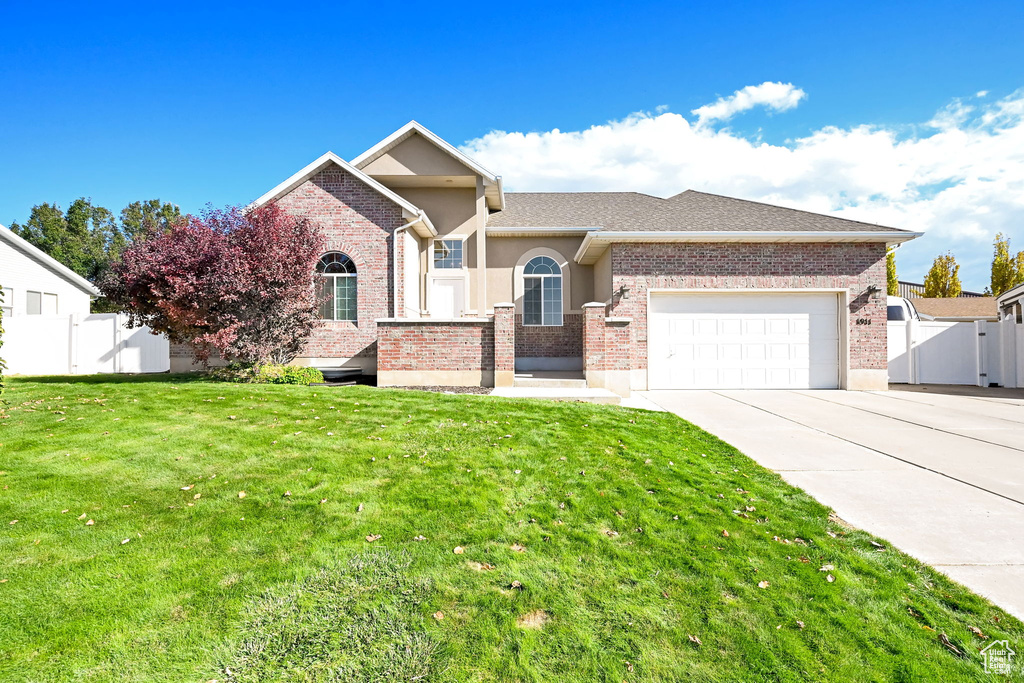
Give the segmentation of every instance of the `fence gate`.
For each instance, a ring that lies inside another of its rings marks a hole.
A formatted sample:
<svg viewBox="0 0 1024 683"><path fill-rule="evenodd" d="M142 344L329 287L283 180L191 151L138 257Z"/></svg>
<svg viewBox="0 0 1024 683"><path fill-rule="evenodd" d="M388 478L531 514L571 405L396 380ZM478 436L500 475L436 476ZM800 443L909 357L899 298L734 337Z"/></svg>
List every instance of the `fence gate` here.
<svg viewBox="0 0 1024 683"><path fill-rule="evenodd" d="M889 381L895 383L928 384L953 384L982 386L997 385L1009 387L1024 387L1024 359L1024 325L1016 324L1012 319L999 322L888 321L888 359Z"/></svg>
<svg viewBox="0 0 1024 683"><path fill-rule="evenodd" d="M152 334L148 327L127 328L127 318L116 314L74 314L61 316L20 316L4 319L4 345L1 353L11 374L45 375L50 374L136 373L165 372L169 370L169 343L165 336Z"/></svg>

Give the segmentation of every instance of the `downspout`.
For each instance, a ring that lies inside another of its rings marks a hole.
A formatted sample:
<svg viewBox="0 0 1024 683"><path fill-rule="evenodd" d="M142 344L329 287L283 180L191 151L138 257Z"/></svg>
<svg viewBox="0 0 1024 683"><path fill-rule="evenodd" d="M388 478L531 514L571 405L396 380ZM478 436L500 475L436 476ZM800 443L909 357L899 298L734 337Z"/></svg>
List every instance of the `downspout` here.
<svg viewBox="0 0 1024 683"><path fill-rule="evenodd" d="M404 317L399 315L398 304L397 297L400 273L398 249L400 234L417 224L422 222L436 234L429 220L426 216L424 212L420 211L415 219L401 226L394 231L393 236L393 289L392 314L393 318ZM417 302L417 310L419 307L419 302Z"/></svg>

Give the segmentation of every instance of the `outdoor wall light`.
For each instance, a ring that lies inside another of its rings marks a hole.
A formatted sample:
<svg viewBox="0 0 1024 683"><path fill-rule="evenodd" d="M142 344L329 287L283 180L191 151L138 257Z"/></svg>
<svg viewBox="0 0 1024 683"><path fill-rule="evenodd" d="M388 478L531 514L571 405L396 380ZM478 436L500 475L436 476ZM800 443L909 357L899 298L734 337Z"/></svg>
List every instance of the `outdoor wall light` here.
<svg viewBox="0 0 1024 683"><path fill-rule="evenodd" d="M875 284L870 284L866 290L870 300L878 300L882 298L882 290L879 286Z"/></svg>
<svg viewBox="0 0 1024 683"><path fill-rule="evenodd" d="M621 285L617 293L620 299L629 299L629 294L630 289L624 285Z"/></svg>

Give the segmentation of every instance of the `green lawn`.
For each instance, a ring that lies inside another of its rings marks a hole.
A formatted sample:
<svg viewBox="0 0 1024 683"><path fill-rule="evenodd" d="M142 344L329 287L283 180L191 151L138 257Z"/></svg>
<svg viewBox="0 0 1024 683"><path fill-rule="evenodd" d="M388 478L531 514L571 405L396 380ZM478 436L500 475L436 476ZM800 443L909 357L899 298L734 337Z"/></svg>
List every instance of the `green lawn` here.
<svg viewBox="0 0 1024 683"><path fill-rule="evenodd" d="M829 520L829 511L716 438L671 415L598 406L505 400L377 389L233 385L164 376L148 378L33 378L11 380L0 432L0 680L7 681L724 681L992 681L982 670L979 648L1001 637L1024 652L1024 626L1001 610L878 540Z"/></svg>

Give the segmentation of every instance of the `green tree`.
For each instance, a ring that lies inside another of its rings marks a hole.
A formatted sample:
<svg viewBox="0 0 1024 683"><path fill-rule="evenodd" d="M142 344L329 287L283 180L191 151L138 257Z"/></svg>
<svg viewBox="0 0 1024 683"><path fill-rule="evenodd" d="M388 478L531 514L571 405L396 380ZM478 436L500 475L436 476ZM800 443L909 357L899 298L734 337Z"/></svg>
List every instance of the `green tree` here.
<svg viewBox="0 0 1024 683"><path fill-rule="evenodd" d="M1020 251L1013 257L1010 253L1010 239L999 232L994 241L994 252L991 270L990 291L993 296L998 296L1013 287L1024 282L1024 251Z"/></svg>
<svg viewBox="0 0 1024 683"><path fill-rule="evenodd" d="M98 282L127 246L143 239L151 231L166 232L170 224L179 219L181 214L177 206L156 199L131 203L120 212L120 221L106 208L93 205L90 199L80 198L71 203L65 213L57 204L44 203L33 207L26 224L12 223L11 230L91 282ZM102 298L93 301L92 312L111 312L117 309L109 302Z"/></svg>
<svg viewBox="0 0 1024 683"><path fill-rule="evenodd" d="M939 255L935 260L925 279L924 297L953 298L959 296L962 290L961 282L958 273L960 267L951 253L947 251L946 255Z"/></svg>
<svg viewBox="0 0 1024 683"><path fill-rule="evenodd" d="M166 232L175 221L181 217L180 209L175 205L155 199L141 202L137 201L130 204L121 211L121 234L128 243L133 243L142 238L150 231Z"/></svg>
<svg viewBox="0 0 1024 683"><path fill-rule="evenodd" d="M116 229L111 213L106 208L93 206L89 199L80 198L72 202L65 214L58 205L45 203L34 207L26 224L22 226L16 222L10 226L13 231L80 275L94 282L104 270L107 264L105 243Z"/></svg>
<svg viewBox="0 0 1024 683"><path fill-rule="evenodd" d="M898 282L895 259L895 248L891 247L887 250L886 260L887 278L887 293L890 297L898 295Z"/></svg>

